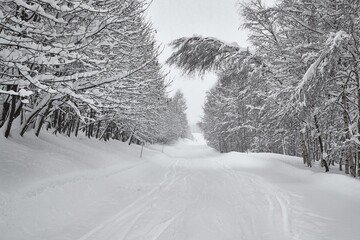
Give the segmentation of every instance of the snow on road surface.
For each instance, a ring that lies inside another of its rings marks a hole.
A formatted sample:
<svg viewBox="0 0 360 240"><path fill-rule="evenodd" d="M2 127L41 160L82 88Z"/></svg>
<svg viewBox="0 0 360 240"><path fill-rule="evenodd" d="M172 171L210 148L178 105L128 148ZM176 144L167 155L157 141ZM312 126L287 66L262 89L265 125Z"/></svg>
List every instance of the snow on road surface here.
<svg viewBox="0 0 360 240"><path fill-rule="evenodd" d="M238 153L220 154L205 145L201 135L197 135L197 141L183 140L172 146L165 146L163 153L161 146L151 146L145 149L143 159L138 157L140 150L138 146L128 146L117 142L103 143L86 139L79 140L45 135L41 140L34 141L30 138L9 140L1 139L0 160L0 239L53 240L231 240L333 239L354 240L360 236L360 181L342 175L317 173L296 165L301 159L273 154L256 154Z"/></svg>

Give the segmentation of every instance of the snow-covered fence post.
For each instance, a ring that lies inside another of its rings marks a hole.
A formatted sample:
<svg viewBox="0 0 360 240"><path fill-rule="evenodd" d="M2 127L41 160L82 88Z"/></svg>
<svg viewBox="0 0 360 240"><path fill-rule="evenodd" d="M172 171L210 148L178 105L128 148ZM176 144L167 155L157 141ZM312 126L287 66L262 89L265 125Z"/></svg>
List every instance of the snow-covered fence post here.
<svg viewBox="0 0 360 240"><path fill-rule="evenodd" d="M143 141L141 148L140 158L142 158L144 145L144 143Z"/></svg>

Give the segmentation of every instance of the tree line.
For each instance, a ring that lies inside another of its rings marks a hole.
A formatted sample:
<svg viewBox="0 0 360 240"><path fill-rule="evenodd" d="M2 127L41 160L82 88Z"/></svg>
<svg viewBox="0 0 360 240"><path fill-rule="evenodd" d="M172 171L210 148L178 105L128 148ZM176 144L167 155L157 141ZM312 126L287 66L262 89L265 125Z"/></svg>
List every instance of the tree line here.
<svg viewBox="0 0 360 240"><path fill-rule="evenodd" d="M188 134L187 121L181 124L173 123L185 114L184 100L182 95L173 98L168 96L164 73L158 60L159 50L154 38L152 24L145 19L144 14L148 3L142 0L125 0L109 1L77 0L73 1L55 0L38 0L34 1L16 0L12 1L1 1L0 10L0 127L5 138L15 134L23 135L32 131L38 136L43 129L68 136L81 134L106 141L110 139L139 143L150 142L170 142L179 137ZM178 112L173 111L175 104L179 104ZM166 133L166 129L172 129L172 134Z"/></svg>
<svg viewBox="0 0 360 240"><path fill-rule="evenodd" d="M218 73L218 83L208 92L204 109L205 114L200 125L210 146L222 152L237 151L253 151L270 152L301 156L305 164L311 167L315 161L319 161L326 171L337 162L339 169L353 176L360 176L360 156L359 152L360 138L360 2L356 0L280 0L273 6L268 7L260 0L251 0L239 4L239 12L244 22L243 27L249 31L250 50L210 37L193 36L177 39L171 43L174 51L168 62L181 68L188 73L214 71Z"/></svg>

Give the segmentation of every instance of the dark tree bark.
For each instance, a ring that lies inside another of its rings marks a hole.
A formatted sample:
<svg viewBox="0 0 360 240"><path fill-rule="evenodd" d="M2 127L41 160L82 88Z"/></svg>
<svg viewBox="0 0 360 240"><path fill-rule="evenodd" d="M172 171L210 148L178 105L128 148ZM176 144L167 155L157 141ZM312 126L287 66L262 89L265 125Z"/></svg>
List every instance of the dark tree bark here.
<svg viewBox="0 0 360 240"><path fill-rule="evenodd" d="M80 125L80 119L77 119L77 121L75 131L75 135L77 138L78 134L78 133Z"/></svg>
<svg viewBox="0 0 360 240"><path fill-rule="evenodd" d="M321 157L321 162L324 167L325 167L325 171L328 172L329 170L328 164L327 163L325 159L324 158L324 152L323 143L321 135L321 133L317 118L318 117L314 116L315 125L318 135L318 140L320 149Z"/></svg>
<svg viewBox="0 0 360 240"><path fill-rule="evenodd" d="M306 140L305 135L307 133L300 132L302 141L303 155L303 160L305 165L306 163L308 167L312 167L312 165L309 155L309 153Z"/></svg>
<svg viewBox="0 0 360 240"><path fill-rule="evenodd" d="M358 113L357 122L357 130L359 134L360 132L360 78L358 70L357 72L358 66L358 64L355 58L354 59L356 64L355 67L356 70L354 72L357 85L357 115ZM357 149L357 156L355 162L354 177L359 176L360 176L360 159L359 161L360 155L360 149L358 146ZM360 137L358 137L359 142L360 141ZM357 167L357 172L356 170Z"/></svg>
<svg viewBox="0 0 360 240"><path fill-rule="evenodd" d="M88 126L87 133L87 137L90 138L93 136L94 124L95 123L91 122ZM93 121L92 120L95 116L95 111L91 109L89 115L90 121Z"/></svg>
<svg viewBox="0 0 360 240"><path fill-rule="evenodd" d="M54 116L53 126L56 130L58 122L59 112L61 110L55 110L54 115Z"/></svg>
<svg viewBox="0 0 360 240"><path fill-rule="evenodd" d="M96 139L99 139L100 135L101 120L99 120L97 126L96 137L95 135Z"/></svg>
<svg viewBox="0 0 360 240"><path fill-rule="evenodd" d="M344 89L342 94L343 114L344 128L345 136L345 140L349 140L350 138L350 130L351 132L350 125L350 119L348 113L348 107L346 94L345 87L344 85ZM350 169L353 165L353 158L351 148L349 145L345 146L345 152L344 156L345 160L345 172L346 174L350 174Z"/></svg>
<svg viewBox="0 0 360 240"><path fill-rule="evenodd" d="M342 171L343 169L343 164L344 150L342 150L341 153L339 163L339 170Z"/></svg>
<svg viewBox="0 0 360 240"><path fill-rule="evenodd" d="M40 121L37 127L35 134L38 137L39 136L41 129L45 121L45 119L48 115L52 106L52 102L50 101L47 108L46 109L43 115L41 116Z"/></svg>
<svg viewBox="0 0 360 240"><path fill-rule="evenodd" d="M16 105L18 96L14 95L12 95L11 100L10 112L9 115L6 129L5 133L5 137L7 138L9 137L12 125L13 122L15 118L16 109ZM17 90L17 85L13 85L11 89L12 90L16 92Z"/></svg>
<svg viewBox="0 0 360 240"><path fill-rule="evenodd" d="M20 135L23 136L32 122L33 120L37 115L45 106L42 106L44 107L38 109L34 112L29 117L23 125L23 127L21 131Z"/></svg>
<svg viewBox="0 0 360 240"><path fill-rule="evenodd" d="M1 115L0 124L0 128L5 124L9 110L10 110L11 102L12 99L10 94L6 99L3 104L3 107ZM11 85L7 85L6 87L6 91L10 91L12 87Z"/></svg>

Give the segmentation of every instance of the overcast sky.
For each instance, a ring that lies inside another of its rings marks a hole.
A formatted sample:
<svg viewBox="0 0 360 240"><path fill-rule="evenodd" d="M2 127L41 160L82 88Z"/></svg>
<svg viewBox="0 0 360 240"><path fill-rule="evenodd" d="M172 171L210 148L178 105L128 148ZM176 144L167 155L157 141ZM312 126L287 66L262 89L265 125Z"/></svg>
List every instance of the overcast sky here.
<svg viewBox="0 0 360 240"><path fill-rule="evenodd" d="M238 0L154 0L149 9L147 14L156 30L156 38L158 42L163 44L165 48L160 58L162 64L171 53L171 49L167 46L169 42L177 38L187 36L198 35L215 37L228 42L237 42L240 47L246 47L250 44L246 42L247 34L244 30L239 29L241 23L236 4ZM199 77L191 77L183 76L179 70L171 69L169 77L173 82L171 89L174 93L175 89L179 89L184 93L188 107L187 114L191 125L199 121L202 114L202 104L203 106L206 91L214 84L216 80L215 75L207 75L202 79Z"/></svg>

